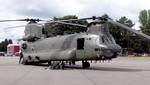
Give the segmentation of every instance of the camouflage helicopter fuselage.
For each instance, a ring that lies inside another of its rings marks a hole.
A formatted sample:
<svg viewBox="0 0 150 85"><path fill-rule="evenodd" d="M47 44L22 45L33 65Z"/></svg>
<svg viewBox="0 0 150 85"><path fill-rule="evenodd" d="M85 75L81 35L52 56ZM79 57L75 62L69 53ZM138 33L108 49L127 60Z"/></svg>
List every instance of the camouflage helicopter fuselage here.
<svg viewBox="0 0 150 85"><path fill-rule="evenodd" d="M57 61L76 61L99 60L109 60L113 58L116 58L118 52L120 52L121 48L120 46L116 44L112 36L108 33L102 33L102 29L101 32L97 32L97 30L93 31L93 29L95 28L91 27L92 31L89 28L88 32L82 33L77 33L68 35L45 38L42 38L37 40L33 42L29 42L25 43L26 45L26 49L23 49L23 52L24 60L26 60L29 62L40 62ZM95 29L99 28L99 26L98 25ZM95 32L97 33L94 33Z"/></svg>

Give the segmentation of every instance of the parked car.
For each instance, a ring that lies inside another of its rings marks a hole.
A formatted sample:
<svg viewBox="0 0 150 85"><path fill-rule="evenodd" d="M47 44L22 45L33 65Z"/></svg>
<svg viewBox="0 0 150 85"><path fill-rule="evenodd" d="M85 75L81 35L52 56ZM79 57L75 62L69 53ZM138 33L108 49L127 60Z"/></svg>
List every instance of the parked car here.
<svg viewBox="0 0 150 85"><path fill-rule="evenodd" d="M0 56L5 56L5 53L4 52L0 52Z"/></svg>

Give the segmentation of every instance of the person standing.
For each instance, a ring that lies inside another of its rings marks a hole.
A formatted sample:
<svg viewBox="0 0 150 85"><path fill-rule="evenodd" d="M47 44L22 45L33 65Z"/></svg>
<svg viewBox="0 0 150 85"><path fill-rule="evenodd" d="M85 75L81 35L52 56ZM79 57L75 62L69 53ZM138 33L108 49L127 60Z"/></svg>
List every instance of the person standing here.
<svg viewBox="0 0 150 85"><path fill-rule="evenodd" d="M23 58L23 54L24 53L20 52L19 64L21 64L22 58Z"/></svg>

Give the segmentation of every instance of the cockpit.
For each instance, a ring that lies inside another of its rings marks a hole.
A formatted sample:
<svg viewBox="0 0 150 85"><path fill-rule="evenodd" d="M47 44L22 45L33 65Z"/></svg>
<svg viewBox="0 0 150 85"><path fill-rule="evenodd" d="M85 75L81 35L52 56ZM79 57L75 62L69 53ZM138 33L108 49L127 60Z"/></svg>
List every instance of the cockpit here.
<svg viewBox="0 0 150 85"><path fill-rule="evenodd" d="M102 44L116 44L115 40L114 39L111 35L100 35L99 38L99 43Z"/></svg>

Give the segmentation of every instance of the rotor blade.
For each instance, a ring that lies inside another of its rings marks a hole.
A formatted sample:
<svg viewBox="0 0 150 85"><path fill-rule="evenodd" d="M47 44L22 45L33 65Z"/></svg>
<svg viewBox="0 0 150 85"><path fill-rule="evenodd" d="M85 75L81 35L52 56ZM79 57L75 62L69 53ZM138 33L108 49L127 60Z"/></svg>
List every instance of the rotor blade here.
<svg viewBox="0 0 150 85"><path fill-rule="evenodd" d="M28 19L20 19L8 20L0 20L0 22L6 22L19 21L28 21L26 22L31 21L38 21L36 22L41 21L45 21L47 20L36 19L32 19L26 18Z"/></svg>
<svg viewBox="0 0 150 85"><path fill-rule="evenodd" d="M16 19L14 20L0 20L0 22L6 22L17 21L25 21L25 19Z"/></svg>
<svg viewBox="0 0 150 85"><path fill-rule="evenodd" d="M27 25L21 25L17 26L13 26L4 28L4 29L8 29L13 28L25 27Z"/></svg>
<svg viewBox="0 0 150 85"><path fill-rule="evenodd" d="M3 28L7 30L8 29L15 28L19 28L27 26L25 25L20 25L16 26L12 26ZM46 23L39 23L37 24L42 26L42 25Z"/></svg>
<svg viewBox="0 0 150 85"><path fill-rule="evenodd" d="M53 21L57 23L69 25L82 27L86 28L88 26L78 24L70 23L68 23L60 21Z"/></svg>
<svg viewBox="0 0 150 85"><path fill-rule="evenodd" d="M110 19L107 19L108 22L116 25L122 28L123 29L125 29L138 35L150 40L150 36L147 35L141 32L139 32L127 26L120 23L114 21Z"/></svg>
<svg viewBox="0 0 150 85"><path fill-rule="evenodd" d="M0 22L5 22L18 21L38 21L36 22L41 21L51 21L49 22L62 21L62 22L73 21L83 20L92 19L94 20L98 17L92 16L94 17L84 18L76 19L62 20L48 20L34 19L28 19L30 18L23 19L19 19L5 20L0 20Z"/></svg>

